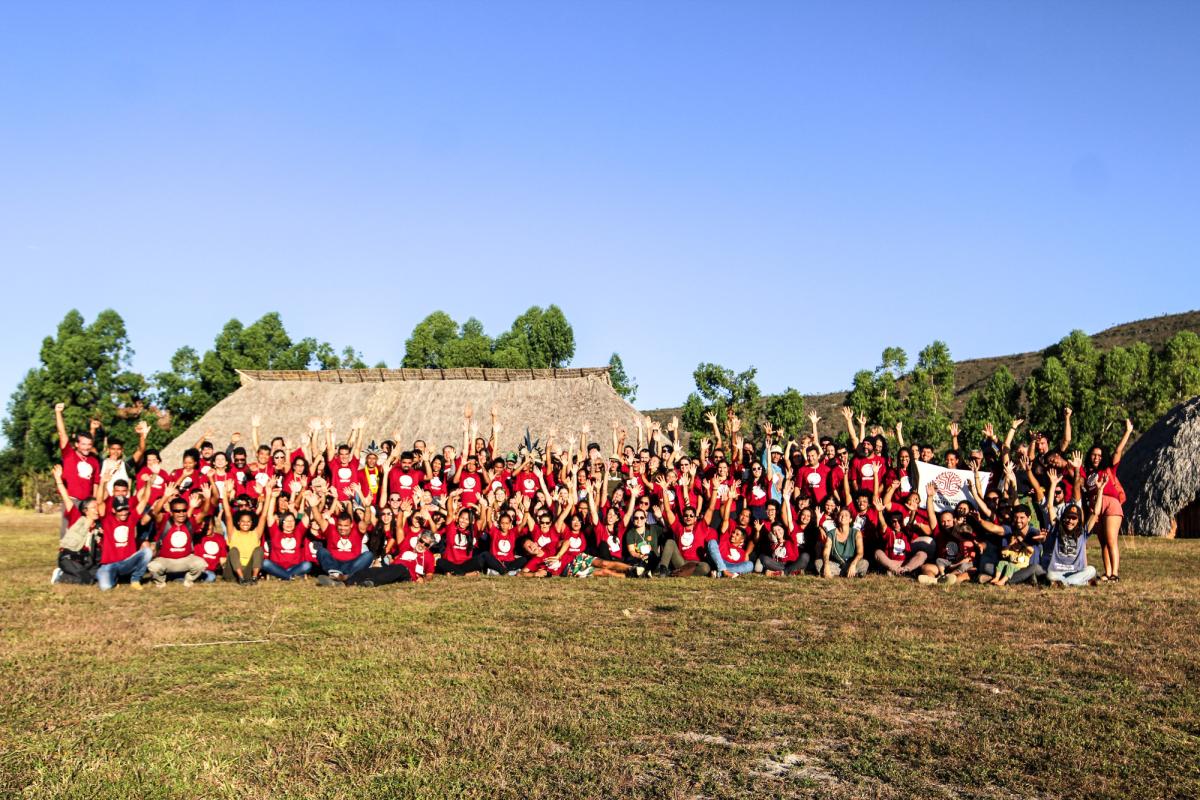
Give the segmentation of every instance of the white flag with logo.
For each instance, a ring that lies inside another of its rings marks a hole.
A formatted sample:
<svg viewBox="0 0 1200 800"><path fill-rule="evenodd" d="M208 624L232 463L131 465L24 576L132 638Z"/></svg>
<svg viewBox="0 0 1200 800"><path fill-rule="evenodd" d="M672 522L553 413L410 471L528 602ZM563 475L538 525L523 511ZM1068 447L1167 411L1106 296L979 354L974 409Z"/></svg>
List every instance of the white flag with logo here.
<svg viewBox="0 0 1200 800"><path fill-rule="evenodd" d="M936 485L935 506L938 511L952 509L960 502L965 501L975 506L972 471L966 470L956 470L917 460L918 478L918 488L923 508L927 503L926 488L931 482ZM979 472L980 486L986 489L990 480L990 472Z"/></svg>

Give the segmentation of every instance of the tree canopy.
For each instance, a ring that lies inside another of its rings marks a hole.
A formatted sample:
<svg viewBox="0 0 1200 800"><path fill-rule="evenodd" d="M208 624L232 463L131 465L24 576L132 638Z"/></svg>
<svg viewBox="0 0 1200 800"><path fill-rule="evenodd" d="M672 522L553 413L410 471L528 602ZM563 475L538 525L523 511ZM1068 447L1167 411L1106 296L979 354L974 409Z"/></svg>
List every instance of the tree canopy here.
<svg viewBox="0 0 1200 800"><path fill-rule="evenodd" d="M544 309L538 306L531 307L514 321L510 329L493 338L485 333L482 323L473 317L460 325L444 311L435 311L415 326L405 345L404 368L454 368L471 367L530 368L540 369L565 367L574 355L575 345L573 329L560 308L553 304Z"/></svg>

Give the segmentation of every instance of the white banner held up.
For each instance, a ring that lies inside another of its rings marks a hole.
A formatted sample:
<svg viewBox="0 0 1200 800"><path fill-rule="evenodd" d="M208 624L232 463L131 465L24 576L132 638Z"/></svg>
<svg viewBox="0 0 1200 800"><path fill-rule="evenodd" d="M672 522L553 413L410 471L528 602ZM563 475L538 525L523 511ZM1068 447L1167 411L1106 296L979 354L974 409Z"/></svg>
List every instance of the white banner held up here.
<svg viewBox="0 0 1200 800"><path fill-rule="evenodd" d="M938 511L953 509L958 502L966 501L975 507L974 492L972 485L973 473L968 470L956 470L917 460L918 480L918 489L923 507L927 503L926 486L931 482L936 485L935 506ZM990 472L979 472L980 485L986 490L990 480Z"/></svg>

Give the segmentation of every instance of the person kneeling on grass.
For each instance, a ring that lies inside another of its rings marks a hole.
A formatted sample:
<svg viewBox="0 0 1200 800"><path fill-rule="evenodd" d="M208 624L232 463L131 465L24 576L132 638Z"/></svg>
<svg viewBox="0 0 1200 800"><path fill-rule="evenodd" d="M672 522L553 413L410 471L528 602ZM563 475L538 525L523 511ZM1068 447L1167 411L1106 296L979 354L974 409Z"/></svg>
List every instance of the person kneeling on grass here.
<svg viewBox="0 0 1200 800"><path fill-rule="evenodd" d="M189 520L189 502L179 495L177 487L173 484L168 487L160 504L159 517L160 533L155 546L155 557L148 563L147 570L159 588L165 586L168 574L183 575L183 585L188 588L203 574L207 567L205 560L193 553L193 537L191 524ZM163 513L160 506L165 503L169 513Z"/></svg>
<svg viewBox="0 0 1200 800"><path fill-rule="evenodd" d="M63 479L62 465L54 465L53 471L57 487L62 501L64 524L60 537L60 544L56 568L52 571L51 584L64 583L88 585L94 581L93 552L94 541L98 532L98 521L100 517L100 504L93 498L87 498L77 503L69 494Z"/></svg>
<svg viewBox="0 0 1200 800"><path fill-rule="evenodd" d="M1095 494L1095 504L1086 525L1081 524L1082 512L1080 506L1074 502L1067 504L1062 512L1061 519L1055 520L1056 515L1052 505L1049 509L1048 515L1052 528L1043 550L1043 564L1047 578L1053 586L1080 586L1095 582L1096 568L1087 564L1086 546L1088 537L1100 520L1104 494L1103 490L1108 481L1108 476L1103 474L1099 477L1098 490Z"/></svg>

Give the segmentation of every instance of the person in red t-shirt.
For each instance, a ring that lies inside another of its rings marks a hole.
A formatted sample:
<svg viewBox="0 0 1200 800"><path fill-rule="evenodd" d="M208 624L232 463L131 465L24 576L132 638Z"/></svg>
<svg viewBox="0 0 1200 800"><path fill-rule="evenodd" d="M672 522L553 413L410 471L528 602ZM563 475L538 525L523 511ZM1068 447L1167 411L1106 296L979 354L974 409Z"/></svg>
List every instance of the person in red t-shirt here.
<svg viewBox="0 0 1200 800"><path fill-rule="evenodd" d="M93 433L77 433L73 438L68 436L63 415L65 403L57 403L54 409L60 450L62 455L62 479L69 496L75 503L94 496L100 477L100 462L95 450ZM65 531L68 523L64 514L61 530Z"/></svg>
<svg viewBox="0 0 1200 800"><path fill-rule="evenodd" d="M337 513L335 525L330 525L323 514L316 515L315 519L318 529L325 537L324 544L317 548L318 563L326 573L318 581L321 586L330 585L335 581L343 581L357 572L370 566L373 560L373 554L363 546L369 526L365 518L356 518L351 512L343 510Z"/></svg>
<svg viewBox="0 0 1200 800"><path fill-rule="evenodd" d="M160 588L165 586L168 574L183 574L183 586L190 586L203 574L207 567L205 560L193 554L193 536L192 525L189 519L192 503L182 497L174 483L165 490L162 504L168 509L164 514L161 504L157 513L160 533L155 545L155 556L148 564L147 571L153 578L156 586ZM200 495L194 495L195 506L201 501Z"/></svg>
<svg viewBox="0 0 1200 800"><path fill-rule="evenodd" d="M111 509L100 518L101 536L101 552L100 565L96 577L101 591L113 589L120 577L129 577L131 588L142 589L142 579L153 556L153 551L149 545L139 546L136 535L138 519L146 509L150 489L148 485L138 495L132 508L128 497L115 497L111 502Z"/></svg>
<svg viewBox="0 0 1200 800"><path fill-rule="evenodd" d="M454 520L443 529L444 550L436 565L435 571L439 574L465 575L479 572L482 568L475 556L475 549L478 543L478 525L473 508L459 507L458 500L465 495L461 489L451 493L448 498L450 515Z"/></svg>
<svg viewBox="0 0 1200 800"><path fill-rule="evenodd" d="M699 519L696 507L685 503L678 519L669 504L663 506L666 524L673 537L663 543L659 561L659 573L669 571L674 576L706 576L712 573L711 565L705 560L708 542L718 537L711 527L713 515L717 504L715 500L709 500L703 519ZM715 475L708 482L709 496L714 498L722 479Z"/></svg>
<svg viewBox="0 0 1200 800"><path fill-rule="evenodd" d="M1101 580L1119 581L1120 556L1119 547L1119 531L1124 518L1122 505L1125 501L1125 493L1117 476L1117 468L1133 431L1133 422L1126 418L1124 434L1111 458L1102 447L1094 446L1089 450L1085 462L1073 457L1072 464L1076 466L1076 485L1082 492L1085 508L1093 508L1099 498L1101 513L1098 534L1104 570ZM1102 485L1099 478L1107 474L1108 480Z"/></svg>
<svg viewBox="0 0 1200 800"><path fill-rule="evenodd" d="M486 545L479 553L477 557L482 568L490 574L505 575L518 572L524 567L528 558L517 553L519 532L516 526L514 513L510 509L496 511L497 507L489 506L485 511L485 520L494 522L488 527Z"/></svg>
<svg viewBox="0 0 1200 800"><path fill-rule="evenodd" d="M314 565L308 558L306 547L307 528L298 521L296 513L288 511L276 515L274 503L270 503L266 513L265 556L261 571L280 580L288 581L309 574ZM322 513L315 507L317 501L310 492L293 498L297 512L307 506L313 518Z"/></svg>
<svg viewBox="0 0 1200 800"><path fill-rule="evenodd" d="M203 575L204 582L215 582L218 572L223 572L227 560L228 550L226 539L220 534L210 529L193 547L193 553L205 560L207 567Z"/></svg>
<svg viewBox="0 0 1200 800"><path fill-rule="evenodd" d="M830 491L829 479L831 468L820 461L820 450L815 446L809 446L805 452L806 462L797 472L796 480L801 489L802 494L812 500L814 507L819 506Z"/></svg>

